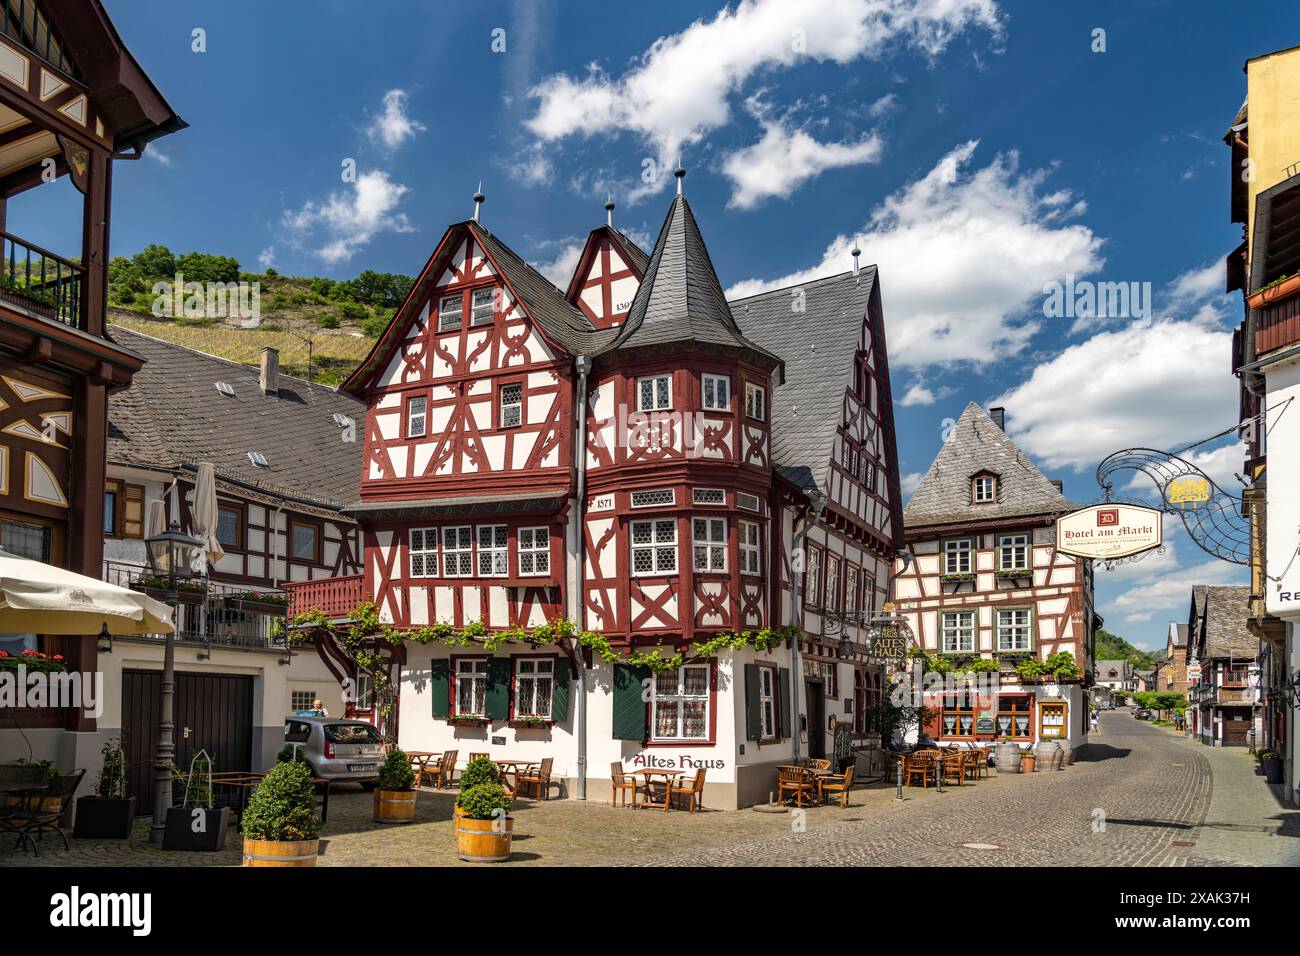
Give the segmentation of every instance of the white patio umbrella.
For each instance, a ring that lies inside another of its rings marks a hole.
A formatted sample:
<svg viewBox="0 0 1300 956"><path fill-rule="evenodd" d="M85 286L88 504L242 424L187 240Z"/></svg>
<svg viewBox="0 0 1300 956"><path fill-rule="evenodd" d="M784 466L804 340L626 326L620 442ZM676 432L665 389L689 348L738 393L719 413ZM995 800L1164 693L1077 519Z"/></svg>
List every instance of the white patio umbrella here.
<svg viewBox="0 0 1300 956"><path fill-rule="evenodd" d="M198 468L191 512L191 535L204 543L203 549L208 564L214 565L225 553L217 537L218 506L217 502L215 469L211 462L200 462Z"/></svg>
<svg viewBox="0 0 1300 956"><path fill-rule="evenodd" d="M164 634L173 632L170 607L142 593L0 550L0 633L31 633L53 635L92 635L100 633L104 625L112 635Z"/></svg>

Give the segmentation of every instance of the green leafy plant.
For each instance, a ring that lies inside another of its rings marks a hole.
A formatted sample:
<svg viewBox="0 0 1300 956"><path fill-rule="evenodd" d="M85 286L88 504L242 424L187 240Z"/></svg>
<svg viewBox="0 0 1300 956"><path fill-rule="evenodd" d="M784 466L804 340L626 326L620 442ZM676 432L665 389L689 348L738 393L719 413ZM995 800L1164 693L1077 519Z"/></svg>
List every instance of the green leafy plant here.
<svg viewBox="0 0 1300 956"><path fill-rule="evenodd" d="M461 791L455 803L469 818L480 820L490 820L498 817L498 811L508 813L512 803L511 797L499 783L483 783Z"/></svg>
<svg viewBox="0 0 1300 956"><path fill-rule="evenodd" d="M121 736L109 739L101 748L102 759L100 772L95 788L95 796L104 799L124 799L126 778L125 769L125 760Z"/></svg>
<svg viewBox="0 0 1300 956"><path fill-rule="evenodd" d="M1027 578L1032 576L1032 571L1027 568L1023 569L1001 569L994 572L996 578L1005 579Z"/></svg>
<svg viewBox="0 0 1300 956"><path fill-rule="evenodd" d="M277 763L295 763L308 764L305 752L305 747L291 743L287 743L280 750L277 755Z"/></svg>
<svg viewBox="0 0 1300 956"><path fill-rule="evenodd" d="M500 772L495 763L487 757L478 757L470 761L461 775L459 784L461 791L467 790L485 784L498 784L500 780Z"/></svg>
<svg viewBox="0 0 1300 956"><path fill-rule="evenodd" d="M414 788L415 773L410 764L410 759L405 752L399 748L393 747L389 752L378 771L378 789L393 791L408 791Z"/></svg>
<svg viewBox="0 0 1300 956"><path fill-rule="evenodd" d="M281 763L272 769L253 793L241 819L242 828L245 839L276 841L297 841L314 839L319 835L320 823L316 815L314 789L308 768L300 763Z"/></svg>
<svg viewBox="0 0 1300 956"><path fill-rule="evenodd" d="M970 572L962 573L945 573L940 576L940 581L946 583L975 581L976 575Z"/></svg>
<svg viewBox="0 0 1300 956"><path fill-rule="evenodd" d="M51 760L45 759L34 760L25 758L19 758L16 762L17 766L41 768L44 769L48 781L52 782L58 779L62 775L62 771L55 766Z"/></svg>

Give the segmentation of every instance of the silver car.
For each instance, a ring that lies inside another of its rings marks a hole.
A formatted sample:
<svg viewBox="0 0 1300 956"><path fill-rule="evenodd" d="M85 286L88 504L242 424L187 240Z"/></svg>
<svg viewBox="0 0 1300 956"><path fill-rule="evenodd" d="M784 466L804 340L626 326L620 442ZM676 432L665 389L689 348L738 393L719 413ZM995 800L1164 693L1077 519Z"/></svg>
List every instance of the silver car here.
<svg viewBox="0 0 1300 956"><path fill-rule="evenodd" d="M301 747L314 776L333 781L357 782L367 789L372 789L377 779L379 766L383 759L383 738L377 728L366 721L315 716L294 715L285 718L285 740L287 744Z"/></svg>

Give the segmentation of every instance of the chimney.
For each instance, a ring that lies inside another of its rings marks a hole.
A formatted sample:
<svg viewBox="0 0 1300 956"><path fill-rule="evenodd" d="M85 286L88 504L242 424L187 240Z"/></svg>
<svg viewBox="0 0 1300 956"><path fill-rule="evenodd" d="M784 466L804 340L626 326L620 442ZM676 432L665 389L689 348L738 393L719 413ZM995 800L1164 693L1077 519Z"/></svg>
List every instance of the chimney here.
<svg viewBox="0 0 1300 956"><path fill-rule="evenodd" d="M998 406L989 409L989 415L998 427L1005 432L1005 407Z"/></svg>
<svg viewBox="0 0 1300 956"><path fill-rule="evenodd" d="M279 392L278 378L279 372L278 349L268 346L261 349L259 377L259 384L264 394L270 396L278 396Z"/></svg>
<svg viewBox="0 0 1300 956"><path fill-rule="evenodd" d="M1063 494L1063 480L1058 480L1052 479L1048 482L1059 492Z"/></svg>

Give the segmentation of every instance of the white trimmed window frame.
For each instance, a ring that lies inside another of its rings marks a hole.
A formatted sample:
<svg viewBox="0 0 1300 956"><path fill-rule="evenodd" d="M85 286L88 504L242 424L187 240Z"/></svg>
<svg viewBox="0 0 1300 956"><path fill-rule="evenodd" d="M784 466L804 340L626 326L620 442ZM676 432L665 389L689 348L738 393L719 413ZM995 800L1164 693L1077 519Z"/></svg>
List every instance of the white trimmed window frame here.
<svg viewBox="0 0 1300 956"><path fill-rule="evenodd" d="M767 409L766 402L767 393L765 387L748 381L745 387L745 409L747 417L760 421L766 421L766 413Z"/></svg>
<svg viewBox="0 0 1300 956"><path fill-rule="evenodd" d="M697 517L692 519L692 550L694 571L701 573L727 573L728 530L726 518L717 517Z"/></svg>
<svg viewBox="0 0 1300 956"><path fill-rule="evenodd" d="M427 430L428 397L423 394L408 396L406 408L407 414L407 438L421 438L426 436Z"/></svg>
<svg viewBox="0 0 1300 956"><path fill-rule="evenodd" d="M550 530L547 526L519 527L517 534L517 559L520 577L550 575Z"/></svg>
<svg viewBox="0 0 1300 956"><path fill-rule="evenodd" d="M471 303L471 310L470 323L471 327L479 327L491 324L495 316L497 291L495 287L486 287L472 290L470 297Z"/></svg>
<svg viewBox="0 0 1300 956"><path fill-rule="evenodd" d="M761 527L759 523L741 519L738 523L739 551L740 571L742 575L757 576L762 576Z"/></svg>
<svg viewBox="0 0 1300 956"><path fill-rule="evenodd" d="M675 670L659 673L651 680L651 741L668 741L707 740L709 736L711 700L711 664L705 663L685 664ZM688 708L703 715L698 719L702 733L686 736ZM695 686L699 686L701 675L703 679L703 693L688 693L688 671L692 676ZM672 732L661 732L661 721L663 725L673 724Z"/></svg>
<svg viewBox="0 0 1300 956"><path fill-rule="evenodd" d="M701 409L707 411L729 412L731 408L731 376L708 373L701 373Z"/></svg>
<svg viewBox="0 0 1300 956"><path fill-rule="evenodd" d="M1030 570L1030 536L1028 532L1018 532L998 535L998 570Z"/></svg>
<svg viewBox="0 0 1300 956"><path fill-rule="evenodd" d="M964 574L973 572L975 547L973 538L956 538L943 541L943 574Z"/></svg>
<svg viewBox="0 0 1300 956"><path fill-rule="evenodd" d="M631 545L631 575L636 576L652 576L675 575L679 573L677 523L675 518L659 518L633 521L630 526L629 533ZM648 564L644 569L637 566L638 552L648 560ZM638 542L639 535L643 539Z"/></svg>
<svg viewBox="0 0 1300 956"><path fill-rule="evenodd" d="M477 547L476 564L478 577L507 577L509 573L509 539L508 526L504 524L492 524L488 525L477 525L475 529L475 538Z"/></svg>
<svg viewBox="0 0 1300 956"><path fill-rule="evenodd" d="M941 622L941 652L947 654L956 654L975 653L975 632L974 611L947 611L942 613Z"/></svg>
<svg viewBox="0 0 1300 956"><path fill-rule="evenodd" d="M441 529L441 537L443 561L443 577L474 578L474 565L473 552L474 532L470 525L448 526Z"/></svg>
<svg viewBox="0 0 1300 956"><path fill-rule="evenodd" d="M637 379L637 409L641 412L648 412L670 410L672 406L672 376L669 372L655 375L641 377ZM646 385L650 386L650 391L648 396L646 390Z"/></svg>
<svg viewBox="0 0 1300 956"><path fill-rule="evenodd" d="M408 543L408 573L411 578L430 578L439 576L439 543L441 536L438 528L413 528L409 530Z"/></svg>
<svg viewBox="0 0 1300 956"><path fill-rule="evenodd" d="M457 331L461 328L463 321L463 292L440 296L438 303L437 328L439 334ZM454 309L450 307L453 302L455 303Z"/></svg>
<svg viewBox="0 0 1300 956"><path fill-rule="evenodd" d="M514 428L522 425L523 387L521 382L504 383L498 387L499 424L503 428Z"/></svg>
<svg viewBox="0 0 1300 956"><path fill-rule="evenodd" d="M1028 607L998 608L995 613L995 649L999 652L1007 652L1030 651L1034 649L1033 634L1034 620L1033 609ZM1017 638L1023 632L1023 642Z"/></svg>

